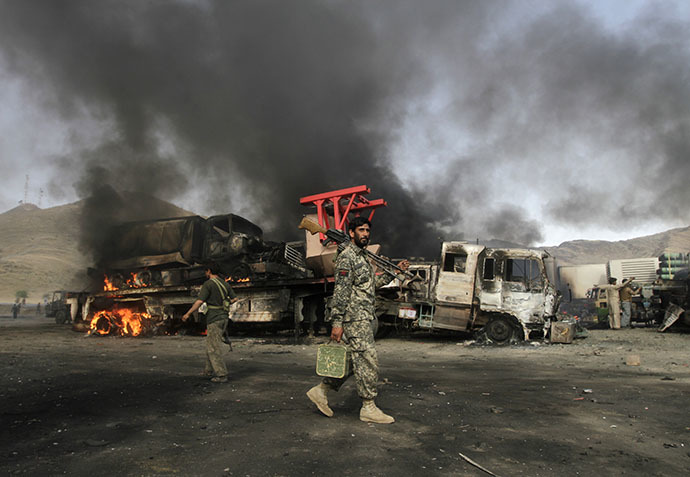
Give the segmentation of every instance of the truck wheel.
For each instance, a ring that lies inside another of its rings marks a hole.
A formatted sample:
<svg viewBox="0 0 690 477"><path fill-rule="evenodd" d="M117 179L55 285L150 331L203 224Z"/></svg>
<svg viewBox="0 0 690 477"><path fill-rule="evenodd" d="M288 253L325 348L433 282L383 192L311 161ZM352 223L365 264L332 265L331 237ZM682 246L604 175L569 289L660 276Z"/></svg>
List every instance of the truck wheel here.
<svg viewBox="0 0 690 477"><path fill-rule="evenodd" d="M388 335L391 331L391 327L381 324L381 320L377 317L376 317L371 321L372 331L375 339L381 339Z"/></svg>
<svg viewBox="0 0 690 477"><path fill-rule="evenodd" d="M65 311L61 310L56 313L55 318L55 322L58 324L64 324L67 320L67 315Z"/></svg>
<svg viewBox="0 0 690 477"><path fill-rule="evenodd" d="M383 325L385 326L379 326L377 332L375 336L376 339L382 339L389 335L392 330L392 326L387 326Z"/></svg>
<svg viewBox="0 0 690 477"><path fill-rule="evenodd" d="M499 316L491 319L485 326L485 332L487 337L492 342L499 345L504 345L510 343L517 335L515 327L509 318L503 316Z"/></svg>

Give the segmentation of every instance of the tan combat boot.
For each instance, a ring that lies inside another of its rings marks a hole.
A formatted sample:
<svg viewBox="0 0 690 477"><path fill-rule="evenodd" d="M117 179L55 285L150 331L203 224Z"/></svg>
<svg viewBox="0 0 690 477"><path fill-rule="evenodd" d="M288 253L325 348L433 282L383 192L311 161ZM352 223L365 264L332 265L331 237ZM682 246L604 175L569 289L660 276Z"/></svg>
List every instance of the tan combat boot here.
<svg viewBox="0 0 690 477"><path fill-rule="evenodd" d="M320 382L320 384L312 388L306 393L308 398L313 402L322 413L328 417L332 417L334 413L329 406L327 398L327 392L331 389L325 384Z"/></svg>
<svg viewBox="0 0 690 477"><path fill-rule="evenodd" d="M362 407L360 411L360 420L366 422L370 422L384 424L389 424L395 422L395 419L393 417L386 414L382 411L375 405L374 400L363 399L363 403Z"/></svg>

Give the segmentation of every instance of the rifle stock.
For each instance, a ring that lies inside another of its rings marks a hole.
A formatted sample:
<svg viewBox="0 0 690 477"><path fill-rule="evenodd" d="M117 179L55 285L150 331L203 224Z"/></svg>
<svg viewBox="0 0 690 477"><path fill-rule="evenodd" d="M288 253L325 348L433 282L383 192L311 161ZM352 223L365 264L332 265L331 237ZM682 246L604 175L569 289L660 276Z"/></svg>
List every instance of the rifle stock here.
<svg viewBox="0 0 690 477"><path fill-rule="evenodd" d="M298 226L299 229L303 229L308 231L313 235L317 233L323 233L330 239L339 244L349 241L349 237L347 235L340 231L332 229L327 229L307 218L303 216L303 218ZM414 277L411 273L403 270L389 259L380 256L371 252L365 248L365 251L368 257L378 265L384 271L394 276L398 273L401 273L408 277Z"/></svg>
<svg viewBox="0 0 690 477"><path fill-rule="evenodd" d="M326 233L327 229L312 221L305 217L304 216L297 228L302 229L309 231L313 235L317 233Z"/></svg>

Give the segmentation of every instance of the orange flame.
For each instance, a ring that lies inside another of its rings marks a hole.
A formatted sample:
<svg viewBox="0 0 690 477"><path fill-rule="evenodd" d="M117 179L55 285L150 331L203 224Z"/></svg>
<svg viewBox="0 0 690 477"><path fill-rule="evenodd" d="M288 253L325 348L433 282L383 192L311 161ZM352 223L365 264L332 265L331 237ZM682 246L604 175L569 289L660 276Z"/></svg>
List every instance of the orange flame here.
<svg viewBox="0 0 690 477"><path fill-rule="evenodd" d="M90 323L90 329L89 334L107 335L112 334L123 336L136 336L140 335L147 325L151 317L148 313L138 312L133 311L127 308L116 308L112 310L103 310L96 313Z"/></svg>
<svg viewBox="0 0 690 477"><path fill-rule="evenodd" d="M103 289L106 291L110 291L117 290L121 288L143 288L151 285L147 281L151 277L143 272L139 273L134 273L130 272L130 277L125 281L121 276L117 275L114 281L106 275L104 278L104 285ZM114 282L115 280L122 284L122 287L115 286Z"/></svg>
<svg viewBox="0 0 690 477"><path fill-rule="evenodd" d="M103 286L104 291L108 291L117 290L117 289L109 279L107 275L105 276L104 277L104 288Z"/></svg>
<svg viewBox="0 0 690 477"><path fill-rule="evenodd" d="M245 282L249 282L250 280L250 278L244 278L234 279L231 277L229 277L224 281L229 282L240 283Z"/></svg>
<svg viewBox="0 0 690 477"><path fill-rule="evenodd" d="M144 278L141 274L135 273L130 273L130 278L126 280L126 285L130 288L137 288L148 287L150 284L146 283Z"/></svg>

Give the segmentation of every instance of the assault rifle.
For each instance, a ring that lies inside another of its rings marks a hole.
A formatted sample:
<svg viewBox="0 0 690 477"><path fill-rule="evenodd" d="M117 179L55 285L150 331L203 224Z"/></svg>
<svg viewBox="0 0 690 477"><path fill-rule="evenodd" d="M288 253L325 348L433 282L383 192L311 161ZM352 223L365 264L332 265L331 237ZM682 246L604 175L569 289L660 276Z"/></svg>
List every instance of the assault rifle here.
<svg viewBox="0 0 690 477"><path fill-rule="evenodd" d="M305 217L304 217L297 228L309 231L313 235L319 233L323 233L329 239L338 244L350 242L350 237L343 232L335 229L327 229ZM364 248L367 257L373 261L377 266L387 273L395 277L399 272L409 278L413 278L415 276L407 271L402 270L398 265L388 259L373 253Z"/></svg>

